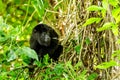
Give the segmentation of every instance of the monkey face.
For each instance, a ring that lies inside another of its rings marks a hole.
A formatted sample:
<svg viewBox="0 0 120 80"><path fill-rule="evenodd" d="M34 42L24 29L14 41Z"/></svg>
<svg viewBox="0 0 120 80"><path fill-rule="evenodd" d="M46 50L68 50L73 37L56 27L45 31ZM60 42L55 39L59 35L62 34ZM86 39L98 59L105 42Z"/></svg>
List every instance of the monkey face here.
<svg viewBox="0 0 120 80"><path fill-rule="evenodd" d="M48 31L44 30L43 31L34 29L33 32L33 36L34 40L36 40L40 45L45 46L46 46L46 47L50 45L51 41L50 33Z"/></svg>
<svg viewBox="0 0 120 80"><path fill-rule="evenodd" d="M43 24L39 24L36 26L35 27L33 30L30 42L31 42L31 48L32 48L37 45L45 46L46 47L50 47L48 46L52 45L53 41L55 44L58 44L58 36L56 32L50 27L47 25Z"/></svg>
<svg viewBox="0 0 120 80"><path fill-rule="evenodd" d="M40 37L37 37L37 40L39 44L45 46L49 46L51 42L51 38L49 34L50 33L42 32L42 33L37 35Z"/></svg>

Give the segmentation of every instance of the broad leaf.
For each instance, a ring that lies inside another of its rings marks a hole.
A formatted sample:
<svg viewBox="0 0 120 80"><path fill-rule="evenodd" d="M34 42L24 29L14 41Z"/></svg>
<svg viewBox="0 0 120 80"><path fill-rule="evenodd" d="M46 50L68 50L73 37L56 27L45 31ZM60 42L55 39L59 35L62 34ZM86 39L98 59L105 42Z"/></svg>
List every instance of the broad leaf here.
<svg viewBox="0 0 120 80"><path fill-rule="evenodd" d="M103 8L95 5L93 5L89 7L88 6L87 10L92 11L97 11L105 9Z"/></svg>
<svg viewBox="0 0 120 80"><path fill-rule="evenodd" d="M106 23L101 27L97 29L97 31L101 31L111 29L114 24L111 22L107 22L109 23Z"/></svg>
<svg viewBox="0 0 120 80"><path fill-rule="evenodd" d="M119 4L119 1L117 0L107 0L110 2L108 3L115 7Z"/></svg>
<svg viewBox="0 0 120 80"><path fill-rule="evenodd" d="M116 66L118 64L116 62L111 60L110 62L105 62L101 64L96 66L96 68L102 69L106 69L113 66Z"/></svg>
<svg viewBox="0 0 120 80"><path fill-rule="evenodd" d="M112 15L115 19L119 17L118 16L120 12L120 7L112 10Z"/></svg>
<svg viewBox="0 0 120 80"><path fill-rule="evenodd" d="M35 59L38 61L38 57L35 51L31 49L28 47L24 47L19 49L15 52L19 55L23 57L21 58L26 58L26 56L30 58Z"/></svg>
<svg viewBox="0 0 120 80"><path fill-rule="evenodd" d="M85 26L86 26L96 22L97 23L98 23L103 19L101 18L96 18L92 17L94 18L90 18L82 25Z"/></svg>
<svg viewBox="0 0 120 80"><path fill-rule="evenodd" d="M38 60L38 56L37 56L36 52L28 47L24 47L23 49L24 53L22 54L24 54L31 58Z"/></svg>
<svg viewBox="0 0 120 80"><path fill-rule="evenodd" d="M119 33L118 29L118 25L113 25L112 27L112 31L116 37L117 35L118 37L118 31Z"/></svg>

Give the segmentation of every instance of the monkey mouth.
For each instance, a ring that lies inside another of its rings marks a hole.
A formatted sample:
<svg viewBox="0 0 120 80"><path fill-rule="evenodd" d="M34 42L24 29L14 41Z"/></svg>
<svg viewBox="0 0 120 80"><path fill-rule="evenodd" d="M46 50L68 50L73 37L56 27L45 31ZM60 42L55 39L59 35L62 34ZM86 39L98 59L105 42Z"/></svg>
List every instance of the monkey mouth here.
<svg viewBox="0 0 120 80"><path fill-rule="evenodd" d="M38 40L38 43L43 46L47 47L50 46L51 40Z"/></svg>
<svg viewBox="0 0 120 80"><path fill-rule="evenodd" d="M51 38L54 40L58 40L58 38L56 37Z"/></svg>
<svg viewBox="0 0 120 80"><path fill-rule="evenodd" d="M50 46L50 41L44 42L46 41L38 41L40 45L47 47Z"/></svg>
<svg viewBox="0 0 120 80"><path fill-rule="evenodd" d="M42 33L42 35L38 34L39 38L38 36L37 41L40 45L48 47L49 46L50 46L51 41L51 37L45 33Z"/></svg>

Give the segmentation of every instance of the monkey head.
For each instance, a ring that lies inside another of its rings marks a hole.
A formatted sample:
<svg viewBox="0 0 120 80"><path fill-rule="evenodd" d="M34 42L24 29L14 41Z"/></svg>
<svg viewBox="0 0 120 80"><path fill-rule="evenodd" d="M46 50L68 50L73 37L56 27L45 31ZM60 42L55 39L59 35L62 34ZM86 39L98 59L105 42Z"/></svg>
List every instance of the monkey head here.
<svg viewBox="0 0 120 80"><path fill-rule="evenodd" d="M38 24L33 30L32 35L32 39L36 40L34 41L38 43L35 44L40 44L41 46L45 46L46 47L50 46L51 42L53 39L57 41L55 42L58 42L58 36L56 32L50 27L48 25L42 24Z"/></svg>

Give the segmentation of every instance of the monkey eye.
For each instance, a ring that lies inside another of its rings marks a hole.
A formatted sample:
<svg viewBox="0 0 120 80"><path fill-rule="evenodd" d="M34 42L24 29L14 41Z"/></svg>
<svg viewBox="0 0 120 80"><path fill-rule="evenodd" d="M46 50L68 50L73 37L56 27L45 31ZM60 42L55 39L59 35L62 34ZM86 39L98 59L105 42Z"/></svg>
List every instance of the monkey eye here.
<svg viewBox="0 0 120 80"><path fill-rule="evenodd" d="M33 32L36 33L37 31L35 28Z"/></svg>

